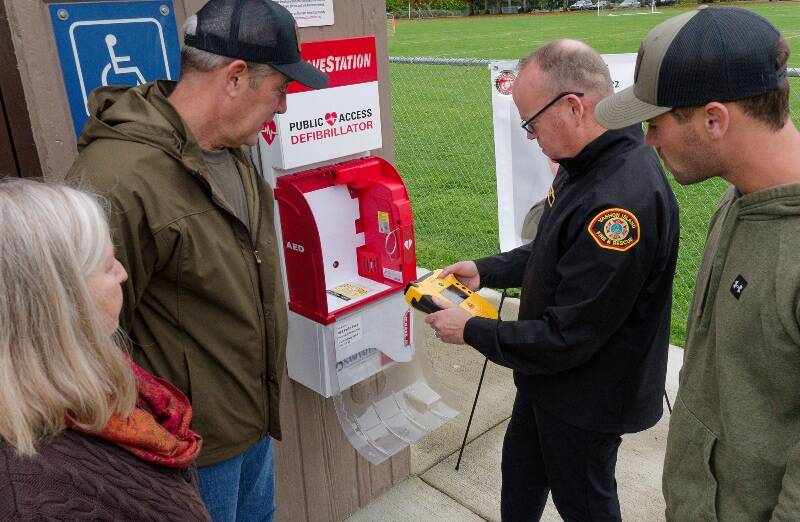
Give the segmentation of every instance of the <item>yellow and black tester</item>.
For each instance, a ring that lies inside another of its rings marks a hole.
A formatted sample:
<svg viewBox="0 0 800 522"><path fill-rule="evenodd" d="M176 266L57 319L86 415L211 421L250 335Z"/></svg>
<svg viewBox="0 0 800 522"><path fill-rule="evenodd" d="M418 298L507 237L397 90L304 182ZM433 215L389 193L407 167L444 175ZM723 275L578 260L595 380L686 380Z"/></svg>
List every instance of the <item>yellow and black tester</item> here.
<svg viewBox="0 0 800 522"><path fill-rule="evenodd" d="M439 280L438 275L443 271L439 269L422 276L416 280L408 283L405 289L405 299L411 306L425 313L432 313L441 310L433 301L432 296L437 296L459 306L475 316L498 320L498 311L488 300L464 286L453 274Z"/></svg>

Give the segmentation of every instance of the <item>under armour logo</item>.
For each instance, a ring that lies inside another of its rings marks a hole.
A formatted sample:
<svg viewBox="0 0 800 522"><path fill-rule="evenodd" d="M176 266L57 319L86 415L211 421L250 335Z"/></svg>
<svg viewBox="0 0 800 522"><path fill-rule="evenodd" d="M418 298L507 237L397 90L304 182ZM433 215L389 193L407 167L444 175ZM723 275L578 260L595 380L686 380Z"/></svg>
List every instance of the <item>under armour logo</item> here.
<svg viewBox="0 0 800 522"><path fill-rule="evenodd" d="M730 289L731 294L738 300L741 296L745 288L747 287L748 283L742 275L738 275L733 282Z"/></svg>

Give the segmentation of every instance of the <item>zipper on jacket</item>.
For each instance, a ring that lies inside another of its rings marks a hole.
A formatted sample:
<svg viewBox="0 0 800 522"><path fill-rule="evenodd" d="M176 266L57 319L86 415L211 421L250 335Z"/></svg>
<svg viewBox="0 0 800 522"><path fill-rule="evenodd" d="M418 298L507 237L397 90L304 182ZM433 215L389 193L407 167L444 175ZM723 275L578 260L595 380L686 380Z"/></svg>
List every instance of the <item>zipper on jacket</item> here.
<svg viewBox="0 0 800 522"><path fill-rule="evenodd" d="M269 329L267 323L266 315L263 305L263 293L260 270L255 268L255 277L256 291L254 295L256 299L256 311L259 317L261 342L263 349L264 371L261 378L263 402L262 406L265 420L263 435L269 435L269 417L272 413L269 409L269 399L268 384L269 374L268 341L267 337ZM219 207L244 226L246 226L224 202L215 197L209 182L199 170L194 173L205 183L210 193L211 200ZM261 225L263 221L259 215L254 236L248 226L248 237L251 243L253 254L257 265L261 265L263 260L257 248L257 241L260 236ZM258 184L256 183L252 190L258 191ZM238 160L234 157L238 168ZM256 171L255 176L259 175Z"/></svg>
<svg viewBox="0 0 800 522"><path fill-rule="evenodd" d="M265 417L264 436L270 435L270 416L276 414L269 408L269 382L271 369L269 359L269 344L268 337L270 332L274 333L274 328L269 328L267 321L267 314L263 304L264 300L263 289L260 270L256 269L256 274L258 294L258 301L257 305L261 320L262 337L264 368L262 375L263 408ZM256 247L264 219L259 209L254 239L253 246ZM261 265L262 261L261 255L257 248L254 248L254 256L258 265ZM258 184L255 182L254 190L258 193ZM280 264L274 268L280 271ZM256 172L256 176L261 175ZM273 349L277 348L273 345Z"/></svg>

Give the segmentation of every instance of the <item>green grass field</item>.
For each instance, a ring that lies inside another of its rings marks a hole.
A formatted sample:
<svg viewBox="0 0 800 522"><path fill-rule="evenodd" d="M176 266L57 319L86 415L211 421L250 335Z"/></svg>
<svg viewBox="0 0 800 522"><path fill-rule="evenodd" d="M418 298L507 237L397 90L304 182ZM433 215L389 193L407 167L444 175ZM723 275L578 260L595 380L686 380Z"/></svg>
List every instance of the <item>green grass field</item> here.
<svg viewBox="0 0 800 522"><path fill-rule="evenodd" d="M415 215L418 265L429 267L439 267L457 260L489 255L498 252L497 227L497 203L489 74L486 66L474 67L391 64L392 101L397 166L408 184ZM547 41L564 37L582 39L602 53L636 52L642 39L653 26L692 7L661 8L662 13L643 16L598 16L593 12L515 15L398 21L395 34L389 36L389 55L458 58L518 59ZM702 252L708 220L725 185L717 181L686 187L673 184L681 207L681 246L673 296L672 342L681 346L685 335L686 316L698 263ZM792 47L791 66L800 66L800 6L792 2L735 4L755 11L767 18L780 29ZM792 108L795 122L800 121L800 78L792 79Z"/></svg>
<svg viewBox="0 0 800 522"><path fill-rule="evenodd" d="M587 42L601 53L636 52L648 31L661 22L696 6L683 7L662 7L659 14L636 16L599 16L594 12L485 16L416 20L398 20L396 34L389 37L389 56L424 56L502 59L519 59L544 43L557 38L576 38ZM753 10L771 21L792 44L794 51L800 46L800 6L795 2L771 2L767 3L738 3L726 4Z"/></svg>

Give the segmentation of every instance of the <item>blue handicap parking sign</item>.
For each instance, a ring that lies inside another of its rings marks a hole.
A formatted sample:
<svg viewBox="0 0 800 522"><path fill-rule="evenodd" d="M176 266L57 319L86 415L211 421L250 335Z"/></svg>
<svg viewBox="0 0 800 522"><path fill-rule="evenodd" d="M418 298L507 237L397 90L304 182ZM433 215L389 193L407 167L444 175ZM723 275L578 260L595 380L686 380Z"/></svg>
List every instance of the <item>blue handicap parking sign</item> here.
<svg viewBox="0 0 800 522"><path fill-rule="evenodd" d="M108 85L138 85L158 79L178 79L180 53L172 0L144 0L131 2L91 2L50 4L49 8L62 71L76 135L79 135L88 117L88 97L95 88Z"/></svg>

